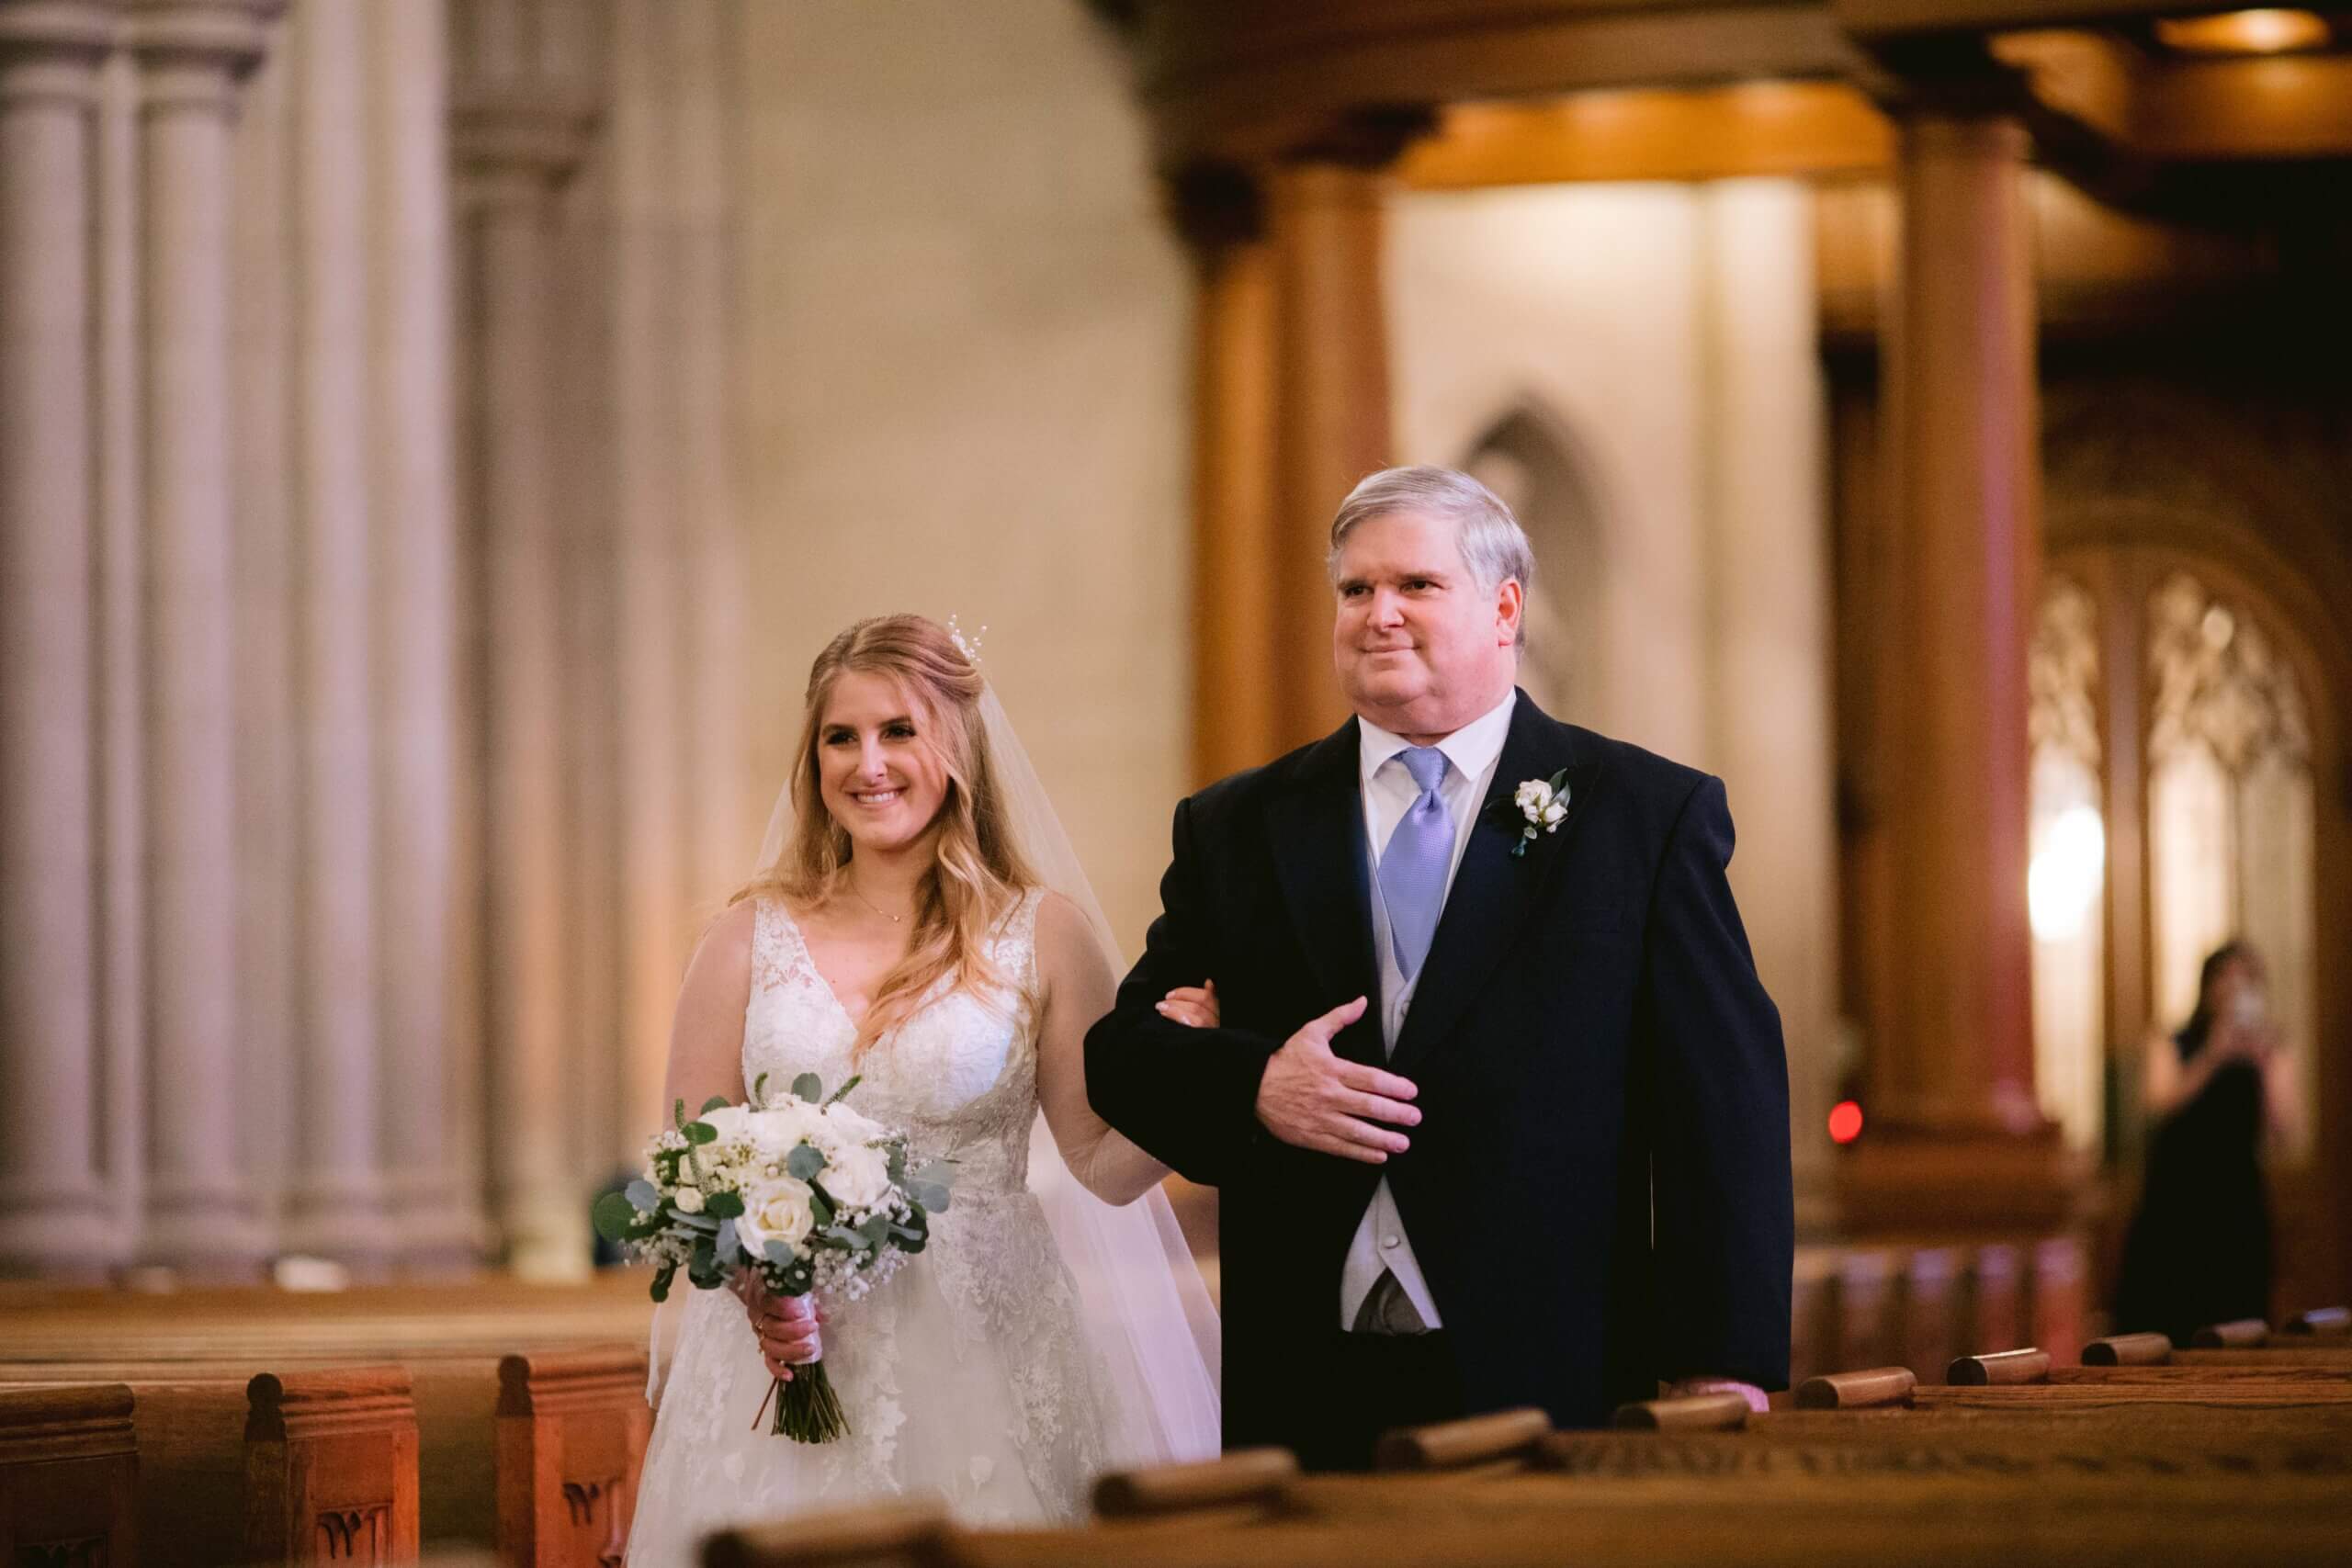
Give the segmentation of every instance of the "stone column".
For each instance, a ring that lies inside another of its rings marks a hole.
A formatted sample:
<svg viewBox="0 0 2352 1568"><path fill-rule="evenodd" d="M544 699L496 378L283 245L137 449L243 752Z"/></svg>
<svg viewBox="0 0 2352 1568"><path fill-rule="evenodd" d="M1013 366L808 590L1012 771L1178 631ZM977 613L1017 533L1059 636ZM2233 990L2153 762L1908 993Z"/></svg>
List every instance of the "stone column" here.
<svg viewBox="0 0 2352 1568"><path fill-rule="evenodd" d="M479 1067L473 1042L456 1038L450 1027L457 697L457 552L447 11L441 5L365 6L373 189L372 251L378 269L370 341L376 430L374 560L381 617L376 630L379 759L388 808L379 813L379 951L383 980L379 1024L381 1058L401 1067L384 1075L392 1205L401 1258L410 1267L441 1268L471 1260L481 1241L478 1197L464 1179L451 1088Z"/></svg>
<svg viewBox="0 0 2352 1568"><path fill-rule="evenodd" d="M677 272L680 494L689 535L683 615L687 690L690 852L680 948L699 934L691 923L695 911L712 908L750 873L770 802L751 800L746 750L744 560L733 486L732 395L732 224L728 95L719 90L734 71L733 10L722 0L685 0L671 6L674 122L670 145L672 182L679 209ZM666 1055L666 1030L659 1042L631 1041L633 1048Z"/></svg>
<svg viewBox="0 0 2352 1568"><path fill-rule="evenodd" d="M1261 186L1241 169L1208 165L1178 176L1169 192L1171 215L1191 250L1195 274L1193 482L1194 782L1201 784L1258 763L1285 750L1281 689L1267 672L1268 631L1283 623L1276 578L1283 530L1277 527L1274 455L1276 334L1275 273Z"/></svg>
<svg viewBox="0 0 2352 1568"><path fill-rule="evenodd" d="M232 126L238 78L259 60L276 0L133 0L128 38L141 72L141 287L146 333L141 405L149 605L149 941L153 1157L148 1254L196 1272L232 1274L248 1270L263 1247L248 1187L238 1170L234 750L232 550L230 274Z"/></svg>
<svg viewBox="0 0 2352 1568"><path fill-rule="evenodd" d="M1266 679L1279 693L1277 750L1318 738L1348 716L1334 678L1330 645L1333 614L1326 564L1329 520L1357 481L1392 461L1387 353L1382 275L1385 178L1375 170L1385 158L1310 159L1281 165L1271 177L1271 222L1276 299L1273 592L1281 612L1269 642Z"/></svg>
<svg viewBox="0 0 2352 1568"><path fill-rule="evenodd" d="M672 18L666 0L620 0L614 9L612 106L605 148L609 163L610 369L617 708L616 765L619 785L620 987L617 1014L626 1100L641 1117L659 1116L669 1026L684 970L689 694L686 623L686 549L699 521L689 508L681 444L686 426L678 359L680 288L691 281L677 271L677 170L672 161Z"/></svg>
<svg viewBox="0 0 2352 1568"><path fill-rule="evenodd" d="M378 1069L377 824L371 629L379 612L370 537L373 523L370 299L375 206L368 146L368 6L364 0L309 0L292 16L288 56L298 265L293 313L294 454L302 792L297 1162L285 1245L374 1272L388 1263L393 1242L381 1156L383 1111Z"/></svg>
<svg viewBox="0 0 2352 1568"><path fill-rule="evenodd" d="M1931 1196L1946 1223L1964 1222L1972 1206L2017 1224L2057 1216L2065 1205L2054 1144L2035 1106L2030 1016L2030 942L2027 919L2027 659L2041 541L2032 254L2022 186L2029 140L2013 116L1950 97L1911 110L1901 124L1899 170L1904 214L1896 296L1890 315L1887 427L1892 447L1890 601L1882 615L1893 703L1883 716L1893 947L1901 981L1871 1038L1867 1101L1872 1130L1840 1167L1849 1213L1862 1223L1890 1222Z"/></svg>
<svg viewBox="0 0 2352 1568"><path fill-rule="evenodd" d="M1812 240L1812 195L1801 181L1747 180L1717 183L1702 190L1707 410L1703 435L1710 625L1710 762L1725 779L1740 836L1730 874L1762 979L1780 1007L1789 1056L1792 1145L1801 1201L1817 1224L1826 1194L1826 1117L1837 1064L1838 976L1828 517L1825 488L1826 391L1822 385Z"/></svg>
<svg viewBox="0 0 2352 1568"><path fill-rule="evenodd" d="M567 1055L563 933L565 869L560 537L552 498L551 323L545 310L556 276L549 231L556 187L579 164L588 115L557 92L508 83L459 87L455 146L468 209L471 363L476 423L484 434L471 484L483 554L488 770L485 835L490 877L485 955L493 1101L487 1117L495 1206L513 1267L528 1277L572 1277L585 1272L590 1259L585 1196L571 1178L563 1120Z"/></svg>
<svg viewBox="0 0 2352 1568"><path fill-rule="evenodd" d="M103 5L39 6L0 2L0 1271L79 1277L99 1273L123 1248L106 1246L95 1153L97 1125L93 624L92 192L95 182L94 107L111 19Z"/></svg>

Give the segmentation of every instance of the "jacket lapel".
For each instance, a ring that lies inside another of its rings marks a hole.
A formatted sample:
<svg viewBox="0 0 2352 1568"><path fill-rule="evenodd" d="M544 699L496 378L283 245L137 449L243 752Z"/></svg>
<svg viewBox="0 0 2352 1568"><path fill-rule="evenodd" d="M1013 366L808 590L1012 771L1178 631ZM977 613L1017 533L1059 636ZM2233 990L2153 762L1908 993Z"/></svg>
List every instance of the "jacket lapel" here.
<svg viewBox="0 0 2352 1568"><path fill-rule="evenodd" d="M1528 925L1546 904L1599 765L1577 741L1576 732L1546 716L1521 691L1494 777L1470 834L1391 1062L1390 1069L1407 1077L1453 1029L1504 953L1526 934ZM1510 853L1525 825L1512 799L1521 782L1548 777L1566 767L1569 814L1557 830L1529 841L1523 857Z"/></svg>
<svg viewBox="0 0 2352 1568"><path fill-rule="evenodd" d="M1266 812L1277 876L1295 929L1311 962L1321 991L1334 1007L1361 994L1370 999L1365 1017L1333 1041L1337 1054L1368 1065L1381 1066L1377 970L1373 961L1368 876L1360 778L1360 740L1355 719L1306 752L1293 787L1272 802Z"/></svg>

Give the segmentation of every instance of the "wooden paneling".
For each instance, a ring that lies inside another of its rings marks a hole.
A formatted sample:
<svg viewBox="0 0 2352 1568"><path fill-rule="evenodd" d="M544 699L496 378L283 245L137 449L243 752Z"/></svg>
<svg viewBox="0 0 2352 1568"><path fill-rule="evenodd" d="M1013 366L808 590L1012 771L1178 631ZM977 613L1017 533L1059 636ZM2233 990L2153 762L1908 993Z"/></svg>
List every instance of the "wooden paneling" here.
<svg viewBox="0 0 2352 1568"><path fill-rule="evenodd" d="M1749 176L1884 174L1892 162L1891 125L1861 92L1843 83L1759 83L1683 92L1652 89L1575 95L1535 104L1460 104L1442 113L1437 132L1410 145L1397 167L1401 184L1419 190L1621 179L1689 181Z"/></svg>

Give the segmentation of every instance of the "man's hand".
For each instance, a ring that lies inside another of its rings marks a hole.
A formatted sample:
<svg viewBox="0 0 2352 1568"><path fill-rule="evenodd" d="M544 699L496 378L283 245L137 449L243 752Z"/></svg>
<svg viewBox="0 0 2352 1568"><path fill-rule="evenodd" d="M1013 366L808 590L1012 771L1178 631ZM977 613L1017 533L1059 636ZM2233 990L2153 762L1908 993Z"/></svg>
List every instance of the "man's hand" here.
<svg viewBox="0 0 2352 1568"><path fill-rule="evenodd" d="M760 1342L763 1358L772 1376L789 1382L793 1377L792 1366L818 1360L822 1355L820 1329L824 1316L809 1297L771 1294L754 1277L746 1275L739 1291Z"/></svg>
<svg viewBox="0 0 2352 1568"><path fill-rule="evenodd" d="M1304 1025L1268 1059L1255 1100L1258 1118L1276 1137L1295 1145L1374 1165L1408 1147L1408 1138L1378 1123L1417 1126L1421 1113L1408 1102L1417 1095L1416 1085L1402 1077L1337 1056L1329 1044L1339 1031L1363 1017L1368 998L1360 997Z"/></svg>

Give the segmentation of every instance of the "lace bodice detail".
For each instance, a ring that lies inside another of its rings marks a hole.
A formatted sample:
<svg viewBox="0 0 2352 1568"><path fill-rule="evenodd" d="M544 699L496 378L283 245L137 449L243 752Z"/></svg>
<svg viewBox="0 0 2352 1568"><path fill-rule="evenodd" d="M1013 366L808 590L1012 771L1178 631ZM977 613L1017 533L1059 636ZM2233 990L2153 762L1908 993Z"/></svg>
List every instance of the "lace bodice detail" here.
<svg viewBox="0 0 2352 1568"><path fill-rule="evenodd" d="M862 1077L850 1102L865 1115L908 1134L918 1156L956 1159L955 1200L979 1202L1020 1190L1025 1182L1037 1097L1035 921L1042 895L1033 890L1006 918L989 944L989 957L1011 988L1003 995L985 996L940 981L903 1023L854 1058L852 1049L856 1028L814 963L799 928L779 901L762 897L754 909L752 996L746 1017L742 1066L746 1090L764 1074L770 1093L785 1089L799 1073L815 1072L831 1093L854 1075Z"/></svg>

